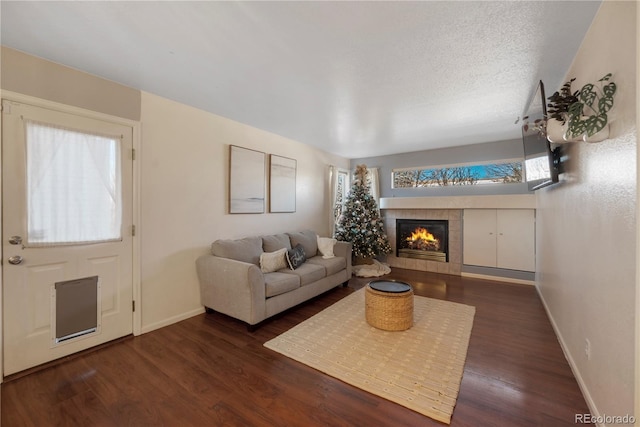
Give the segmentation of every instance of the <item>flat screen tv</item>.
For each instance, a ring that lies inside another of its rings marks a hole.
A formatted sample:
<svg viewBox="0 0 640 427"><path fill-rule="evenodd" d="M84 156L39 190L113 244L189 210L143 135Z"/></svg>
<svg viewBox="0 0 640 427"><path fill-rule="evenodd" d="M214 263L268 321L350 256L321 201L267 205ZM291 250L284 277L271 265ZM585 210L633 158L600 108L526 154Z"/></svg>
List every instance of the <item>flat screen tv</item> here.
<svg viewBox="0 0 640 427"><path fill-rule="evenodd" d="M560 169L560 148L552 149L544 131L541 131L537 124L546 121L546 100L543 82L540 80L535 94L527 111L522 128L522 134L523 138L525 178L530 192L558 182Z"/></svg>

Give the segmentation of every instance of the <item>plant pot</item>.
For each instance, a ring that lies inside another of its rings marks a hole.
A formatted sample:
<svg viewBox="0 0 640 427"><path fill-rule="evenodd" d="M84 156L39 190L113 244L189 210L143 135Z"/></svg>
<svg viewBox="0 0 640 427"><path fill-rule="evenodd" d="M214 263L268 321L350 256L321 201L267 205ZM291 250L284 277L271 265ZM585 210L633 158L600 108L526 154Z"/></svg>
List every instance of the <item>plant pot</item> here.
<svg viewBox="0 0 640 427"><path fill-rule="evenodd" d="M609 125L607 122L602 129L592 136L587 136L586 132L576 137L569 138L568 135L565 139L568 141L577 142L582 142L582 141L591 143L596 142L601 142L609 137ZM581 121L585 122L590 117L586 116L581 116Z"/></svg>
<svg viewBox="0 0 640 427"><path fill-rule="evenodd" d="M606 124L604 128L595 134L591 136L583 135L583 141L591 143L594 143L603 141L609 138L609 124Z"/></svg>
<svg viewBox="0 0 640 427"><path fill-rule="evenodd" d="M567 121L563 124L559 120L553 119L547 120L546 129L546 133L548 141L554 143L562 143L566 141L565 136L568 126Z"/></svg>
<svg viewBox="0 0 640 427"><path fill-rule="evenodd" d="M579 142L583 140L583 135L576 136L572 136L570 137L567 130L563 136L563 142Z"/></svg>

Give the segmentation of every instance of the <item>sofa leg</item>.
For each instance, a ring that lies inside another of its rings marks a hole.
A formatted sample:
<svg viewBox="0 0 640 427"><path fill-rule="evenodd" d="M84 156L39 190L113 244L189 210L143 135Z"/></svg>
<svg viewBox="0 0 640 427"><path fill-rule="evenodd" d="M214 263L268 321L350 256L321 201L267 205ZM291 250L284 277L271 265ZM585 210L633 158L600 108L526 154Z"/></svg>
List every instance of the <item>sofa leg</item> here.
<svg viewBox="0 0 640 427"><path fill-rule="evenodd" d="M257 324L253 325L249 324L247 326L247 331L251 333L255 332L257 329L258 325Z"/></svg>
<svg viewBox="0 0 640 427"><path fill-rule="evenodd" d="M346 281L342 283L342 287L348 287L349 281L348 279L347 281Z"/></svg>

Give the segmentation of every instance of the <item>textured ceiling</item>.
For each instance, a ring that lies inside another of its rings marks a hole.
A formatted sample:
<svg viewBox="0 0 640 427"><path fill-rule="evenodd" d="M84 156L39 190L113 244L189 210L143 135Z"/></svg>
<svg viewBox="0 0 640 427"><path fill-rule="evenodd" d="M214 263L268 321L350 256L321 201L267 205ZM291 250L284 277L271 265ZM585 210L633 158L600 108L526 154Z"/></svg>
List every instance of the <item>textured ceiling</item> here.
<svg viewBox="0 0 640 427"><path fill-rule="evenodd" d="M364 157L500 140L520 138L520 127L513 122L524 112L540 78L550 93L558 88L601 2L597 1L567 1L271 2L15 2L0 1L2 44L9 47L168 98L350 158Z"/></svg>

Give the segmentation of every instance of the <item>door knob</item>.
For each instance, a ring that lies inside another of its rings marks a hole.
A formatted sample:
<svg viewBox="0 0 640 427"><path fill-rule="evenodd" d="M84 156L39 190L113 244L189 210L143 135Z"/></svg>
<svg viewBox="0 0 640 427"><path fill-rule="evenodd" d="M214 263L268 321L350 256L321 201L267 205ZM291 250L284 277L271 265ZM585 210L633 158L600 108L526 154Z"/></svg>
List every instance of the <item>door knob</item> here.
<svg viewBox="0 0 640 427"><path fill-rule="evenodd" d="M23 257L21 256L16 255L8 258L8 260L9 264L16 265L18 265L22 263L23 261Z"/></svg>
<svg viewBox="0 0 640 427"><path fill-rule="evenodd" d="M13 236L9 239L9 243L12 245L18 245L22 244L22 237L20 236Z"/></svg>

